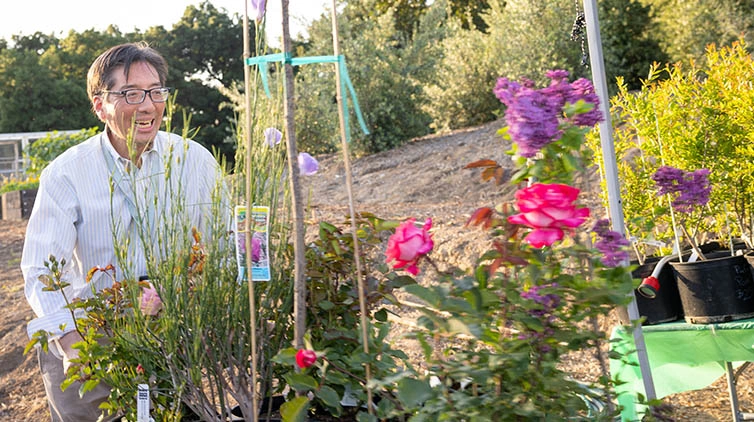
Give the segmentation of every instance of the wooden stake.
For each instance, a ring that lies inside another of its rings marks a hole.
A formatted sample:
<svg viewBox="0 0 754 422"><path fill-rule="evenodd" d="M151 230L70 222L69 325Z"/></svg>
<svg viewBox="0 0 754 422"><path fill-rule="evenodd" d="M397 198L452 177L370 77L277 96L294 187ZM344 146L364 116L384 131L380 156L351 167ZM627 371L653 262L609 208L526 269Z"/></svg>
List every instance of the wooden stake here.
<svg viewBox="0 0 754 422"><path fill-rule="evenodd" d="M257 422L258 418L257 403L257 357L256 328L257 324L256 317L255 294L254 285L251 274L252 252L252 244L250 226L250 219L253 199L251 185L252 164L251 147L251 83L250 69L245 60L251 57L249 34L248 7L248 1L244 1L245 7L243 22L244 66L244 91L246 112L245 117L245 129L244 138L246 149L246 213L245 226L243 230L245 234L246 260L246 271L250 306L251 344L251 391L252 395L251 406L252 422Z"/></svg>
<svg viewBox="0 0 754 422"><path fill-rule="evenodd" d="M351 224L356 270L355 279L358 285L358 290L361 319L360 317L363 352L369 356L368 333L368 327L369 321L367 317L368 311L366 303L365 283L362 277L363 272L362 267L359 241L357 233L353 192L352 172L349 154L349 146L347 140L347 128L345 124L343 101L343 88L341 78L340 60L335 64L336 86L336 95L340 128L342 150L344 161ZM340 57L336 7L336 1L332 0L331 11L334 57ZM371 368L368 361L365 366L367 397L367 408L370 415L374 413L370 383L371 375Z"/></svg>
<svg viewBox="0 0 754 422"><path fill-rule="evenodd" d="M304 347L304 337L306 329L306 309L305 258L303 197L299 181L299 173L295 135L295 123L294 82L293 67L290 61L291 47L288 6L290 0L282 0L282 22L283 52L286 57L284 61L285 91L285 111L286 133L290 190L292 194L293 220L294 254L295 258L294 267L294 322L295 346L298 350Z"/></svg>

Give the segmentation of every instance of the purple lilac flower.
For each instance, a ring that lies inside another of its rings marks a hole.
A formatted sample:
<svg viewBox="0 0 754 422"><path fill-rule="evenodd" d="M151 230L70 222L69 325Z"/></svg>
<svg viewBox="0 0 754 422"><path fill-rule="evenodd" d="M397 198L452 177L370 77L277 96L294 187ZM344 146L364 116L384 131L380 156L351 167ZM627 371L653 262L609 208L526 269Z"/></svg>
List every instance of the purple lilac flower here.
<svg viewBox="0 0 754 422"><path fill-rule="evenodd" d="M588 112L574 116L572 121L575 125L587 127L591 127L597 124L603 120L603 115L599 108L600 101L595 92L594 87L590 81L584 78L580 78L571 84L572 91L567 99L568 102L575 104L578 100L582 100L585 102L594 104L594 108Z"/></svg>
<svg viewBox="0 0 754 422"><path fill-rule="evenodd" d="M691 172L685 172L679 169L668 166L661 166L652 177L658 188L658 195L672 194L677 194L671 204L675 210L685 213L690 213L697 207L706 205L709 200L711 189L708 177L711 172L707 169L701 169Z"/></svg>
<svg viewBox="0 0 754 422"><path fill-rule="evenodd" d="M558 127L559 123L558 118L562 107L558 107L557 99L537 90L511 82L504 78L500 78L495 89L496 96L507 106L506 117L511 138L518 146L520 155L524 157L532 157L544 146L559 139L563 135Z"/></svg>
<svg viewBox="0 0 754 422"><path fill-rule="evenodd" d="M319 166L317 160L307 153L303 152L298 154L298 159L299 169L302 175L306 176L310 176L316 174L318 170Z"/></svg>
<svg viewBox="0 0 754 422"><path fill-rule="evenodd" d="M521 297L527 299L531 300L541 305L546 313L548 313L559 306L561 299L558 295L553 293L543 295L539 293L543 288L558 287L557 283L548 284L539 286L537 285L531 286L528 290L521 292Z"/></svg>
<svg viewBox="0 0 754 422"><path fill-rule="evenodd" d="M596 234L601 238L595 244L595 248L599 250L603 255L601 262L608 267L617 267L630 258L626 248L629 244L629 241L619 233L609 229L610 224L608 219L602 219L597 221L592 230Z"/></svg>
<svg viewBox="0 0 754 422"><path fill-rule="evenodd" d="M546 342L547 338L554 336L553 326L556 319L551 312L561 304L561 297L554 293L544 294L539 293L543 288L553 288L558 287L557 282L540 286L535 285L526 290L521 293L522 298L531 300L543 307L540 309L531 309L527 312L532 316L542 320L543 326L541 330L531 330L518 334L519 340L528 340L538 349L540 353L546 353L551 350L551 346Z"/></svg>
<svg viewBox="0 0 754 422"><path fill-rule="evenodd" d="M598 108L599 102L591 82L582 78L571 84L567 80L569 73L564 70L550 70L546 75L552 80L548 87L539 90L535 89L533 81L524 79L519 84L506 78L499 78L493 91L498 99L507 107L506 118L509 128L508 132L511 138L518 146L519 154L524 157L532 157L543 147L560 139L562 132L559 128L559 119L563 116L562 109L566 102L574 103L581 100L595 104L595 108L588 112L574 116L571 123L581 126L592 126L602 120L603 116Z"/></svg>
<svg viewBox="0 0 754 422"><path fill-rule="evenodd" d="M552 105L557 108L559 114L561 114L562 109L571 94L572 90L571 86L568 81L569 72L564 70L551 70L546 73L546 76L550 78L551 82L549 86L540 90L546 95L551 96Z"/></svg>

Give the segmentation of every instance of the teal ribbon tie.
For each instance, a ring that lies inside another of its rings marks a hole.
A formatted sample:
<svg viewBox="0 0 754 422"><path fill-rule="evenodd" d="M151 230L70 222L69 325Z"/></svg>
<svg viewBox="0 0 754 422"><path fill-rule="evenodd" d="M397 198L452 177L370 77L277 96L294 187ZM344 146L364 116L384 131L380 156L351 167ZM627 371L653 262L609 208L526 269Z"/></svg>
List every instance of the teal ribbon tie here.
<svg viewBox="0 0 754 422"><path fill-rule="evenodd" d="M267 97L271 97L268 81L268 64L276 62L289 63L294 66L319 63L337 63L341 77L341 92L349 92L353 104L353 108L362 131L366 136L370 133L367 128L366 124L359 106L356 93L348 74L346 63L343 55L333 56L316 56L292 58L290 53L278 53L269 55L252 57L246 59L246 65L252 66L254 65L258 66L263 87ZM348 110L348 95L344 95L341 106L341 110L343 114L345 127L349 127ZM346 131L347 142L350 142L350 131Z"/></svg>

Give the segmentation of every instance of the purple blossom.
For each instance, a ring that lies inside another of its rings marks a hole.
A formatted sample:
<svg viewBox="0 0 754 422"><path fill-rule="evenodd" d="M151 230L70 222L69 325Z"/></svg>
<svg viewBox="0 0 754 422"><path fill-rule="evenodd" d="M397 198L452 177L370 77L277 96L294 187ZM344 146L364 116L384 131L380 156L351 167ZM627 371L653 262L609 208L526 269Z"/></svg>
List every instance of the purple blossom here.
<svg viewBox="0 0 754 422"><path fill-rule="evenodd" d="M610 224L608 219L600 219L595 224L592 231L597 234L600 238L594 245L603 255L601 262L608 267L617 267L630 258L626 247L630 244L628 240L618 232L610 230Z"/></svg>
<svg viewBox="0 0 754 422"><path fill-rule="evenodd" d="M257 21L261 21L265 14L265 8L266 0L250 0L250 10L252 15Z"/></svg>
<svg viewBox="0 0 754 422"><path fill-rule="evenodd" d="M557 99L542 92L509 81L505 78L500 78L495 89L496 96L507 106L506 117L511 138L518 146L520 155L524 157L532 157L544 146L559 139L563 135L558 127L559 123L558 118L562 107L558 107Z"/></svg>
<svg viewBox="0 0 754 422"><path fill-rule="evenodd" d="M262 235L256 232L252 236L252 262L258 262L260 261L262 245L262 239L259 237Z"/></svg>
<svg viewBox="0 0 754 422"><path fill-rule="evenodd" d="M542 295L539 291L545 288L557 287L558 283L550 283L552 284L540 285L535 285L526 290L521 293L521 297L527 299L531 300L543 306L543 314L537 316L541 316L545 313L549 313L560 305L561 299L558 295L553 293Z"/></svg>
<svg viewBox="0 0 754 422"><path fill-rule="evenodd" d="M667 194L672 195L676 195L671 204L676 211L686 213L690 213L697 207L706 205L709 200L711 189L708 177L711 172L707 169L701 169L691 172L685 172L679 169L668 166L661 166L652 177L656 184L659 196Z"/></svg>
<svg viewBox="0 0 754 422"><path fill-rule="evenodd" d="M535 285L530 287L521 293L521 298L528 299L542 306L540 309L531 309L527 312L532 316L542 320L543 327L538 330L534 330L530 329L520 333L518 337L521 340L528 340L542 353L546 353L550 351L551 347L547 342L547 338L552 337L555 332L553 328L556 318L551 312L561 304L561 297L554 293L543 294L539 291L546 288L555 288L559 286L556 282L544 285Z"/></svg>
<svg viewBox="0 0 754 422"><path fill-rule="evenodd" d="M597 124L603 120L603 115L599 108L600 101L591 82L581 77L570 85L572 90L567 99L568 102L574 104L579 100L583 100L585 102L594 104L594 108L588 112L573 116L572 121L575 125L587 127L591 127Z"/></svg>
<svg viewBox="0 0 754 422"><path fill-rule="evenodd" d="M276 128L271 127L264 129L264 135L266 144L271 148L280 143L282 139L282 132Z"/></svg>
<svg viewBox="0 0 754 422"><path fill-rule="evenodd" d="M318 161L309 154L304 152L298 154L298 162L300 173L305 176L310 176L316 174L318 170L319 166Z"/></svg>
<svg viewBox="0 0 754 422"><path fill-rule="evenodd" d="M552 80L548 87L539 90L535 89L532 81L523 78L520 84L505 78L499 78L493 91L496 96L506 107L506 120L509 128L508 132L511 138L518 146L519 154L524 157L532 157L542 148L548 144L559 140L563 133L559 126L563 113L563 107L567 102L574 103L580 100L595 104L595 108L586 113L578 114L571 119L571 123L580 126L592 126L603 119L602 114L598 108L599 102L591 82L582 78L571 84L567 80L569 73L564 70L550 70L546 75Z"/></svg>

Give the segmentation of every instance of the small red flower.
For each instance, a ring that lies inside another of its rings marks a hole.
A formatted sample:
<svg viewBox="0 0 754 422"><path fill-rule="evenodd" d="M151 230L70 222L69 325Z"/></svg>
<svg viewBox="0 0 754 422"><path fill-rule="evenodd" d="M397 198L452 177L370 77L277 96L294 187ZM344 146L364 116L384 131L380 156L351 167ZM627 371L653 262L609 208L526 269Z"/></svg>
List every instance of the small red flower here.
<svg viewBox="0 0 754 422"><path fill-rule="evenodd" d="M317 357L315 352L311 350L301 349L296 353L295 359L297 364L300 368L305 369L313 365L316 361Z"/></svg>
<svg viewBox="0 0 754 422"><path fill-rule="evenodd" d="M143 375L145 372L145 370L141 364L138 364L135 370L136 373L140 375Z"/></svg>

